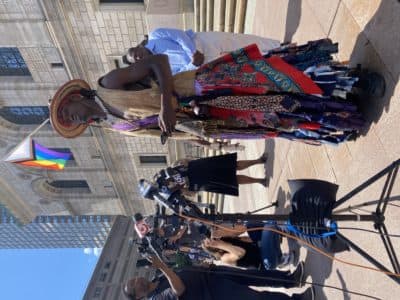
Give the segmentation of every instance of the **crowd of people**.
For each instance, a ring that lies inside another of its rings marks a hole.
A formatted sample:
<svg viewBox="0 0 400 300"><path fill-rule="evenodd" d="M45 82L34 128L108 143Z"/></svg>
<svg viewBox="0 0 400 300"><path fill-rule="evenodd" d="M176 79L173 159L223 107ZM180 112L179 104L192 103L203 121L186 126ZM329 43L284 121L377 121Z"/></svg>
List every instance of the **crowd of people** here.
<svg viewBox="0 0 400 300"><path fill-rule="evenodd" d="M128 299L211 299L249 299L254 296L258 299L314 299L314 288L308 288L301 294L295 293L288 297L287 293L254 290L248 286L279 288L302 288L305 284L305 277L304 262L299 262L298 253L290 253L282 254L281 247L281 240L279 234L268 230L268 228L280 229L275 223L245 224L235 224L233 233L220 228L215 228L194 222L179 223L168 217L161 227L150 229L151 237L158 240L154 244L163 245L158 255L146 256L153 266L160 271L152 281L141 277L129 279L123 286L123 291ZM261 231L248 232L248 228L253 228L263 225L265 230ZM142 221L142 217L135 216L137 221Z"/></svg>
<svg viewBox="0 0 400 300"><path fill-rule="evenodd" d="M357 106L360 90L382 95L384 87L383 79L376 74L335 61L333 57L339 46L328 39L311 41L303 45L289 44L281 45L278 41L249 35L210 32L198 33L165 28L152 31L146 40L129 50L122 60L129 66L115 69L101 77L95 91L83 80L71 80L59 89L49 104L51 122L55 130L64 138L74 138L82 134L91 123L96 122L106 129L134 137L158 137L164 144L168 138L181 140L212 149L234 151L241 150L240 145L227 143L226 140L283 138L315 145L327 144L334 145L354 139L366 123ZM248 286L295 287L304 285L304 264L298 261L298 253L282 253L280 235L268 228L279 228L276 223L265 223L258 224L239 224L235 235L189 223L176 231L168 229L167 223L157 234L165 239L166 246L163 256L169 261L162 261L156 256L147 257L163 275L151 282L143 278L133 278L124 284L123 292L130 299L265 299L315 299L312 286L300 294L294 294L290 297L283 292L257 291ZM182 161L171 168L174 175L172 179L179 189L186 189L192 192L206 191L238 196L240 184L266 184L266 178L255 178L238 175L237 171L267 161L267 155L254 160L238 161L235 153L197 160ZM254 226L265 227L260 231L247 231ZM293 268L294 272L278 270Z"/></svg>
<svg viewBox="0 0 400 300"><path fill-rule="evenodd" d="M165 274L165 278L157 279L152 283L143 278L134 278L125 283L124 292L130 299L140 299L144 297L151 299L215 299L224 295L230 299L247 299L247 297L259 297L259 299L314 299L314 291L311 287L301 294L294 294L290 297L285 294L267 291L257 292L249 288L248 285L264 287L302 287L305 283L304 263L299 261L299 251L291 250L284 254L281 248L282 239L278 232L285 229L274 222L242 222L234 224L231 229L202 223L198 220L187 221L178 216L169 216L155 222L152 215L148 220L142 235L149 235L156 245L162 245L158 252L162 261L156 255L148 259ZM179 161L173 166L161 171L154 176L154 184L158 186L160 191L185 192L210 191L238 196L238 182L236 173L239 166L246 167L266 161L267 157L263 156L255 160L245 161L237 161L236 154L228 154L209 158ZM140 213L135 218L137 224L142 224L143 218ZM222 290L215 291L214 284L224 286ZM154 229L151 224L163 224Z"/></svg>

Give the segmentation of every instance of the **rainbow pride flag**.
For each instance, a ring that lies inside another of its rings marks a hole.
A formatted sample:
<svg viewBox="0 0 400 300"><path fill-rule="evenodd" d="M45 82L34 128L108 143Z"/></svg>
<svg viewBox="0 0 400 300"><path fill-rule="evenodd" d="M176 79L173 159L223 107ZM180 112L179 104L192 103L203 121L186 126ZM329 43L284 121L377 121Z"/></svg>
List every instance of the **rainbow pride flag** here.
<svg viewBox="0 0 400 300"><path fill-rule="evenodd" d="M60 152L49 149L39 144L29 137L28 137L19 145L8 155L2 161L10 162L25 166L32 167L44 168L54 170L62 170L67 162L72 156L72 152Z"/></svg>

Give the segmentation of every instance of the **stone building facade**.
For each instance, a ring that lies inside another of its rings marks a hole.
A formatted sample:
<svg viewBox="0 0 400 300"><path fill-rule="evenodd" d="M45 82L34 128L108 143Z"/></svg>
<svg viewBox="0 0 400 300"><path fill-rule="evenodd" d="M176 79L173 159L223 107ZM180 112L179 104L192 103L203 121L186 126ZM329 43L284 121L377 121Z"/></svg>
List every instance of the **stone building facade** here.
<svg viewBox="0 0 400 300"><path fill-rule="evenodd" d="M115 67L115 62L129 48L142 40L147 31L149 18L152 28L157 27L156 21L170 25L171 14L181 15L176 27L183 27L187 18L183 17L187 1L158 0L138 1L76 0L0 0L0 156L4 156L48 116L47 103L60 85L72 78L82 78L95 88L97 79ZM130 215L138 211L145 213L152 209L141 201L136 189L137 178L152 176L157 170L176 158L177 152L182 153L182 147L172 144L161 146L157 139L129 138L93 127L76 139L68 140L57 136L48 124L34 136L35 140L49 148L71 150L75 159L61 172L25 168L0 162L0 192L3 196L1 200L17 218L24 222L28 222L38 215ZM163 18L163 8L166 13Z"/></svg>
<svg viewBox="0 0 400 300"><path fill-rule="evenodd" d="M130 278L137 276L149 278L152 273L151 269L143 268L136 268L136 262L140 255L138 252L135 240L137 237L134 228L133 219L126 217L118 216L115 221L105 245L104 246L84 295L81 299L88 300L107 300L105 299L121 300L126 299L122 292L122 285Z"/></svg>

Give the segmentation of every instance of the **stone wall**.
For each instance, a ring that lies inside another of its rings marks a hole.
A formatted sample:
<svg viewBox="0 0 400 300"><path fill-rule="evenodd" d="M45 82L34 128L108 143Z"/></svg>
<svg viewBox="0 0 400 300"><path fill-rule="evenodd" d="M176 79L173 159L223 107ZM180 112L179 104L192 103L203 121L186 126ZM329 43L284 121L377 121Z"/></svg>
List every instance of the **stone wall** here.
<svg viewBox="0 0 400 300"><path fill-rule="evenodd" d="M86 79L94 89L97 79L115 67L115 60L120 58L127 50L141 41L148 30L147 24L151 14L156 13L159 24L152 22L152 26L161 26L163 21L171 14L169 1L149 0L144 4L103 4L98 0L0 0L0 47L17 47L32 76L2 76L0 83L0 106L17 106L21 109L26 106L37 106L44 107L60 85L72 78ZM146 213L152 210L152 203L143 203L137 191L136 183L139 178L150 178L167 164L144 164L140 162L140 156L157 155L165 156L168 164L175 159L174 144L162 146L157 139L129 138L94 128L88 129L83 136L73 140L69 140L58 137L49 126L45 126L34 138L40 143L50 148L70 148L76 161L61 172L28 169L8 164L0 163L1 175L0 189L6 191L10 196L5 204L25 222L37 214L121 214L130 215L138 211ZM0 117L0 155L4 155L33 130L39 124L23 125L14 123ZM85 180L92 193L84 195L71 194L66 191L60 194L48 189L47 182L54 180L73 180ZM190 10L191 1L179 1L172 13L182 14ZM174 27L182 28L182 23L176 23ZM151 6L153 10L145 11Z"/></svg>
<svg viewBox="0 0 400 300"><path fill-rule="evenodd" d="M110 299L117 300L122 300L126 299L122 291L122 284L131 278L136 276L148 278L155 272L148 268L137 268L136 263L140 255L137 249L138 246L135 241L138 238L134 230L133 220L129 218L118 216L115 221L110 234L99 258L92 276L87 286L85 293L82 298L84 300L106 300Z"/></svg>
<svg viewBox="0 0 400 300"><path fill-rule="evenodd" d="M142 39L146 30L144 6L125 9L114 7L104 7L97 1L76 1L0 0L0 47L16 47L21 54L32 76L2 76L0 83L0 105L5 106L47 106L48 99L52 97L58 87L72 77L86 79L93 85L97 78L114 67L114 58L120 56L130 47ZM137 198L135 178L154 171L146 171L146 166L140 165L135 169L135 156L128 151L133 148L136 153L163 153L167 156L167 147L158 147L158 141L137 141L97 130L87 130L83 136L69 141L59 137L46 125L39 133L34 136L35 140L49 148L70 148L75 158L74 164L66 167L62 172L24 168L12 164L0 163L1 178L0 185L1 194L9 196L2 199L15 215L26 222L36 215L67 214L131 214L135 211L143 209L143 205ZM25 125L15 124L0 117L0 153L2 157L7 153L35 128L38 124ZM67 190L62 192L49 189L47 183L56 180L73 180L86 180L91 192L86 195L71 193ZM110 161L111 156L120 161L123 168L115 168ZM100 145L102 141L106 141L109 148ZM132 197L137 203L132 204Z"/></svg>
<svg viewBox="0 0 400 300"><path fill-rule="evenodd" d="M114 59L118 59L131 47L135 45L142 40L147 31L145 19L144 5L133 4L124 6L100 4L98 0L70 0L56 2L47 0L45 1L47 9L53 9L57 10L60 19L53 21L62 21L65 32L70 38L71 46L75 48L76 57L82 66L85 77L91 83L96 83L99 76L115 68Z"/></svg>

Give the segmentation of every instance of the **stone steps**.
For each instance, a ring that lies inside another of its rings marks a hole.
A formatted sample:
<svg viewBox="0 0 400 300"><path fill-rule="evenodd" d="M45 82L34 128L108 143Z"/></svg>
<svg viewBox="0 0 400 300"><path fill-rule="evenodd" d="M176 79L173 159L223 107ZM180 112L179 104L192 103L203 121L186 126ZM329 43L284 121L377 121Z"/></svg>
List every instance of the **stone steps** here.
<svg viewBox="0 0 400 300"><path fill-rule="evenodd" d="M241 33L244 32L247 4L247 0L194 0L194 27L195 31L217 31Z"/></svg>

